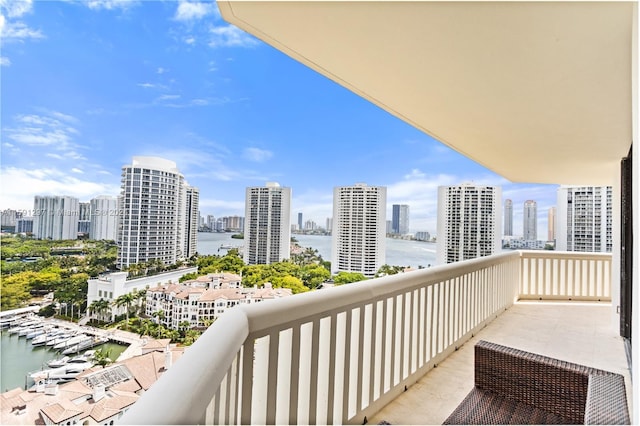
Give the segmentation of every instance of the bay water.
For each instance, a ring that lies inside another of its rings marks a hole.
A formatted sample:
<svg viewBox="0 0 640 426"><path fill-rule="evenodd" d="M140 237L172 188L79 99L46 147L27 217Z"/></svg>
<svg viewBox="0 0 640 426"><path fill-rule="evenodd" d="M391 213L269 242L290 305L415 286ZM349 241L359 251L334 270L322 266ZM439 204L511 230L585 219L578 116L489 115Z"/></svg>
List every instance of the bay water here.
<svg viewBox="0 0 640 426"><path fill-rule="evenodd" d="M46 368L46 362L63 356L60 353L49 346L32 346L31 340L27 340L24 336L20 337L16 334L10 334L5 330L1 332L0 351L0 392L5 392L19 387L25 389L33 384L33 380L27 377L28 373ZM111 359L116 360L121 353L126 349L126 346L110 342L91 348L94 350L108 350Z"/></svg>
<svg viewBox="0 0 640 426"><path fill-rule="evenodd" d="M414 268L434 266L436 262L436 243L390 238L386 238L386 264L393 266L409 266ZM244 240L231 238L232 233L198 233L198 254L221 255L226 254L227 246L237 247L243 245ZM325 261L331 261L331 253L332 237L327 235L317 235L291 234L302 248L315 248Z"/></svg>

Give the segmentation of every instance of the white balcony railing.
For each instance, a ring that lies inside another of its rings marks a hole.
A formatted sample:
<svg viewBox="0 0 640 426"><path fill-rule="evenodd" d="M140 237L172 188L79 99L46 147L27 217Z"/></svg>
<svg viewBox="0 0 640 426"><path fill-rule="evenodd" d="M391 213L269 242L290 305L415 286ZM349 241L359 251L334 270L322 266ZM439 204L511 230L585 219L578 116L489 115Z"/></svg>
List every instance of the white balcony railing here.
<svg viewBox="0 0 640 426"><path fill-rule="evenodd" d="M362 423L421 377L519 298L552 299L607 300L610 296L611 255L569 253L517 251L366 281L229 310L214 323L183 356L121 419L122 424L329 424Z"/></svg>

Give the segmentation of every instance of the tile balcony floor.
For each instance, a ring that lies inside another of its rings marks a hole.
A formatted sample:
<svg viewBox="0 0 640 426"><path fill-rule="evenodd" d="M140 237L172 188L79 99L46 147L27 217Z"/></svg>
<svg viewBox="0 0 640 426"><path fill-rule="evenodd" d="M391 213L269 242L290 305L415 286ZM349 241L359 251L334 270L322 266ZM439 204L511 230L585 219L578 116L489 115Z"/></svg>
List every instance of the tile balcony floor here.
<svg viewBox="0 0 640 426"><path fill-rule="evenodd" d="M478 340L485 340L539 354L618 373L624 376L630 414L632 413L631 380L623 342L617 332L617 325L612 325L611 305L602 303L558 302L518 302L493 321L402 394L369 419L368 424L376 425L383 420L392 424L416 425L441 424L464 398L473 386L474 370L473 347Z"/></svg>

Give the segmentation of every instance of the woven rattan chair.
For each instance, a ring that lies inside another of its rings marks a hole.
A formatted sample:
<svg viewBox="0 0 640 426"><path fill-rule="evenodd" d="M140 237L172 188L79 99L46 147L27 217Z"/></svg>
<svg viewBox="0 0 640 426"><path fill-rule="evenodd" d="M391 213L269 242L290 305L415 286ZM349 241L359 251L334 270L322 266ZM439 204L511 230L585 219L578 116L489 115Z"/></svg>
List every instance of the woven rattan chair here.
<svg viewBox="0 0 640 426"><path fill-rule="evenodd" d="M444 424L625 424L630 424L624 379L622 375L519 350L480 340L475 347L475 386L451 415L445 420Z"/></svg>

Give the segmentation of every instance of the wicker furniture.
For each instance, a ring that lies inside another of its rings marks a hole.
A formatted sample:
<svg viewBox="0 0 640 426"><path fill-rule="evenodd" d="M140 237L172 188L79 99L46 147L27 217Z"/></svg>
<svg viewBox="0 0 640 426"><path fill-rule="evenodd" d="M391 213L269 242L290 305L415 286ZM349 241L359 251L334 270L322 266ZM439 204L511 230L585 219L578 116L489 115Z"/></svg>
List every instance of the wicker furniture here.
<svg viewBox="0 0 640 426"><path fill-rule="evenodd" d="M630 424L624 379L622 375L519 350L480 340L475 347L475 386L451 415L445 420L445 424Z"/></svg>

